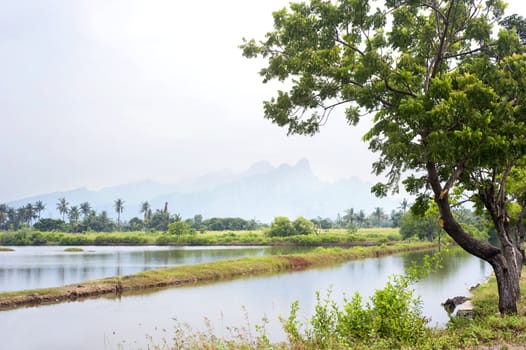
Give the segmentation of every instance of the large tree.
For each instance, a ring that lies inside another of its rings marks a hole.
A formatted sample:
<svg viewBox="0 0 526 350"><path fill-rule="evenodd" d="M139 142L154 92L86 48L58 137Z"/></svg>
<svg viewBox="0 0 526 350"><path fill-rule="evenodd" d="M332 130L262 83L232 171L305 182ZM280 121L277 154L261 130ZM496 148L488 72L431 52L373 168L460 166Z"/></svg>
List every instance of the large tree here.
<svg viewBox="0 0 526 350"><path fill-rule="evenodd" d="M333 1L311 0L305 3L295 3L274 13L274 30L268 33L263 41L245 40L242 49L246 57L264 57L269 64L260 71L263 81L281 80L289 91L279 91L276 97L264 103L264 116L280 126L287 127L290 134L315 134L337 106L346 105L345 115L350 125L356 125L363 117L372 118L372 127L364 137L371 150L378 153L379 159L373 165L374 173L385 175L386 181L372 188L377 195L386 195L391 191L397 191L401 182L410 194L418 195L415 206L424 212L430 195L437 204L444 230L466 251L489 262L494 269L498 284L500 312L504 314L515 313L520 291L521 255L510 233L510 221L507 206L512 197L507 195L506 185L510 174L526 154L526 93L526 64L522 46L513 26L496 28L504 13L504 2L497 0L385 0L376 9L372 0L349 0ZM491 219L500 241L498 246L473 238L458 222L452 213L452 195L459 193L487 212Z"/></svg>

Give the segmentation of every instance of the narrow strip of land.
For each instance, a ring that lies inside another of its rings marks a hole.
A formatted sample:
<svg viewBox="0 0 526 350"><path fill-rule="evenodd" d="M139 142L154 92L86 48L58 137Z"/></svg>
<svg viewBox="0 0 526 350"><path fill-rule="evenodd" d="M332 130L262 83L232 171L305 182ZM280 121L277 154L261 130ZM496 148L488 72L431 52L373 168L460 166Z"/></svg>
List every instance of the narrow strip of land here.
<svg viewBox="0 0 526 350"><path fill-rule="evenodd" d="M0 293L0 310L28 306L78 300L85 298L115 294L119 295L128 292L170 286L177 286L238 278L246 276L287 271L301 270L313 267L320 267L351 260L369 257L375 257L402 252L433 249L437 245L430 243L418 243L400 244L366 247L357 247L346 249L338 248L320 249L310 253L302 254L270 256L219 261L208 263L152 270L130 275L113 277L73 284L61 287Z"/></svg>

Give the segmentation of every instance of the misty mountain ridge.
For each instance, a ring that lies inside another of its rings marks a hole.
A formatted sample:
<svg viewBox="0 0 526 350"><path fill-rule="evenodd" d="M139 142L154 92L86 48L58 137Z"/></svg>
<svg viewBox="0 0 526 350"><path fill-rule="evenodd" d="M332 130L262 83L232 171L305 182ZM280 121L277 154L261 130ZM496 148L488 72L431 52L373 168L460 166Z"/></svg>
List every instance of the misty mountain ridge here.
<svg viewBox="0 0 526 350"><path fill-rule="evenodd" d="M10 206L18 207L40 200L47 206L41 217L61 217L55 207L59 198L64 197L70 204L79 206L81 202L89 202L93 209L99 212L106 210L110 217L116 217L114 202L118 197L124 200L124 211L120 217L126 220L136 216L141 217L140 208L142 202L148 201L153 211L163 208L167 201L170 213L177 213L186 218L199 214L206 218L213 217L240 217L269 223L275 216L287 216L291 218L302 216L309 218L322 217L334 218L346 209L364 210L368 215L377 207L382 207L386 213L397 207L397 203L390 199L377 199L370 191L371 184L356 178L349 178L330 183L322 181L313 174L308 159L301 159L295 165L283 164L276 167L265 161L255 163L243 172L235 174L228 170L216 172L171 184L163 184L149 180L108 187L95 191L83 188L40 195L6 203Z"/></svg>

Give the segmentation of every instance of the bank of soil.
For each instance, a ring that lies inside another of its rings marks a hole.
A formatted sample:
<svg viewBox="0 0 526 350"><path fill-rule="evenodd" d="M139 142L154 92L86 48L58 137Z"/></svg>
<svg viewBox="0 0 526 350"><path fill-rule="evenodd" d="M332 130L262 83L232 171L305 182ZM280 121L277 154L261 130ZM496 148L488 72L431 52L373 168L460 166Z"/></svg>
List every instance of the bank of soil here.
<svg viewBox="0 0 526 350"><path fill-rule="evenodd" d="M12 292L0 293L0 310L20 307L79 300L90 297L97 297L107 295L120 295L127 292L171 286L177 286L237 278L245 276L286 271L303 270L307 268L318 267L368 257L375 257L403 252L431 249L436 246L431 243L413 243L409 244L397 244L388 246L358 247L347 249L336 248L332 249L320 249L312 253L227 260L201 264L146 271L131 275L121 276L73 284L61 287Z"/></svg>

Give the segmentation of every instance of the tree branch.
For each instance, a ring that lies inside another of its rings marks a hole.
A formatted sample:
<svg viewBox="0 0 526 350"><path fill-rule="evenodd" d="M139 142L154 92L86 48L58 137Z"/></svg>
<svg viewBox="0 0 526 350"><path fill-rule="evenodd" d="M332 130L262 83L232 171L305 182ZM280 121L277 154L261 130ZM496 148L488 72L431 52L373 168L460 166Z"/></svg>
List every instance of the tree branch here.
<svg viewBox="0 0 526 350"><path fill-rule="evenodd" d="M414 93L398 89L393 87L389 85L389 83L387 79L384 79L385 87L389 90L395 93L406 95L406 96L417 97Z"/></svg>
<svg viewBox="0 0 526 350"><path fill-rule="evenodd" d="M448 9L447 15L443 17L444 25L444 30L442 34L438 33L436 34L440 37L438 50L435 55L432 59L429 66L427 68L426 76L424 86L424 91L428 91L431 79L435 77L438 72L438 69L443 58L442 57L444 50L446 39L448 33L450 21L449 21L451 14L453 8L456 0L452 0L450 5Z"/></svg>
<svg viewBox="0 0 526 350"><path fill-rule="evenodd" d="M423 7L427 7L431 9L445 21L447 20L446 16L442 13L438 7L434 4L426 2L423 2L422 5Z"/></svg>
<svg viewBox="0 0 526 350"><path fill-rule="evenodd" d="M460 176L464 170L467 162L466 160L463 160L457 167L444 186L441 192L440 193L439 199L443 199L455 182Z"/></svg>
<svg viewBox="0 0 526 350"><path fill-rule="evenodd" d="M468 51L461 52L454 54L446 55L442 56L442 59L447 59L465 56L478 52L482 51L488 47L481 47Z"/></svg>
<svg viewBox="0 0 526 350"><path fill-rule="evenodd" d="M336 42L339 43L344 46L358 53L362 56L364 56L365 55L363 51L360 50L356 47L349 44L343 40L337 35L336 38Z"/></svg>

